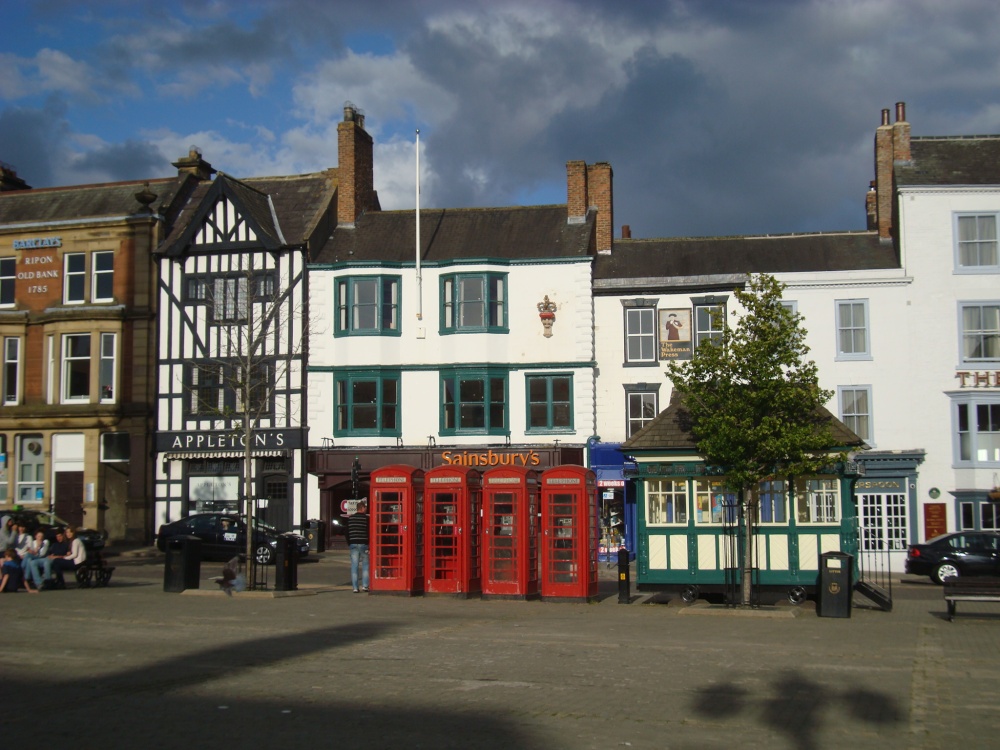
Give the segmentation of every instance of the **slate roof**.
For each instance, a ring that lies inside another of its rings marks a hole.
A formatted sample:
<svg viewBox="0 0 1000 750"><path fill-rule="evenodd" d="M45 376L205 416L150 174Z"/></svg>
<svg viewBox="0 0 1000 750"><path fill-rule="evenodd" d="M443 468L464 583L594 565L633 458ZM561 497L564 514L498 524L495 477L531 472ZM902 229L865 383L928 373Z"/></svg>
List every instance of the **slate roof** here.
<svg viewBox="0 0 1000 750"><path fill-rule="evenodd" d="M684 406L681 394L676 389L672 391L670 405L623 444L621 450L628 452L695 452L695 441L691 433L690 415ZM818 417L831 421L834 444L841 448L856 447L866 447L864 441L824 407L820 407Z"/></svg>
<svg viewBox="0 0 1000 750"><path fill-rule="evenodd" d="M614 240L611 254L598 256L595 262L594 275L596 289L614 290L617 282L632 279L695 277L757 273L823 272L899 268L897 253L891 243L880 242L876 232L857 232L802 234L775 236L751 236Z"/></svg>
<svg viewBox="0 0 1000 750"><path fill-rule="evenodd" d="M143 190L146 183L157 197L151 206L155 212L170 204L186 179L182 177L169 178L14 191L0 193L0 224L22 224L80 220L116 216L129 216L145 212L144 206L136 200L135 195Z"/></svg>
<svg viewBox="0 0 1000 750"><path fill-rule="evenodd" d="M235 200L271 242L275 246L284 244L295 246L308 243L322 218L334 205L337 182L336 169L323 172L299 175L239 179L220 173L214 181L200 183L182 205L167 237L161 245L160 252L169 252L178 242L183 243L195 227L190 226L200 215L205 200L215 201L213 196L225 193Z"/></svg>
<svg viewBox="0 0 1000 750"><path fill-rule="evenodd" d="M1000 135L987 136L937 137L916 137L911 139L911 160L904 162L896 162L894 167L897 186L938 185L1000 185Z"/></svg>
<svg viewBox="0 0 1000 750"><path fill-rule="evenodd" d="M459 209L421 209L421 230L422 262L486 258L528 259L589 257L595 228L593 211L583 223L568 224L566 205L547 206ZM337 226L331 241L313 262L327 264L350 261L413 262L415 254L415 211L366 212L355 223L354 228Z"/></svg>

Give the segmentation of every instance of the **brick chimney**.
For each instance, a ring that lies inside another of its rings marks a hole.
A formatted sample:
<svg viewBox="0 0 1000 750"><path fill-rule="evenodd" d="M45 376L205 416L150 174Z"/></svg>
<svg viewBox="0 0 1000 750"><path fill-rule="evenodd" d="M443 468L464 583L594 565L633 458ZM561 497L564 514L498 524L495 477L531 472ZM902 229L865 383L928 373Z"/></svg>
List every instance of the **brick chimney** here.
<svg viewBox="0 0 1000 750"><path fill-rule="evenodd" d="M610 164L603 162L588 165L583 161L569 161L567 165L567 222L571 224L585 222L589 209L596 209L596 248L599 253L607 253L611 251L613 228L613 172Z"/></svg>
<svg viewBox="0 0 1000 750"><path fill-rule="evenodd" d="M895 198L894 164L912 161L910 124L906 121L905 102L896 102L896 122L890 125L890 109L883 109L881 113L881 125L876 129L875 142L875 181L871 183L866 200L866 208L869 229L877 230L881 240L890 240L895 230L894 222ZM874 187L874 198L871 192Z"/></svg>
<svg viewBox="0 0 1000 750"><path fill-rule="evenodd" d="M191 146L187 157L183 157L172 163L173 166L178 169L178 176L182 177L189 174L194 176L200 181L206 181L211 180L216 171L210 164L202 158L202 152L195 146Z"/></svg>
<svg viewBox="0 0 1000 750"><path fill-rule="evenodd" d="M896 102L896 121L893 128L894 161L900 161L907 162L911 160L910 135L910 124L906 121L905 106L905 102Z"/></svg>
<svg viewBox="0 0 1000 750"><path fill-rule="evenodd" d="M599 253L610 253L612 248L613 230L613 175L611 165L606 162L600 162L588 166L588 206L597 208L596 227L596 248Z"/></svg>
<svg viewBox="0 0 1000 750"><path fill-rule="evenodd" d="M876 225L880 239L890 239L892 234L893 173L894 151L893 127L890 123L890 113L889 109L883 109L881 115L881 125L876 129L875 140L875 153Z"/></svg>
<svg viewBox="0 0 1000 750"><path fill-rule="evenodd" d="M0 192L23 190L30 190L31 186L27 184L24 180L18 177L16 172L12 166L0 161Z"/></svg>
<svg viewBox="0 0 1000 750"><path fill-rule="evenodd" d="M567 165L567 215L568 223L581 223L585 222L588 205L587 166L584 161L569 161Z"/></svg>
<svg viewBox="0 0 1000 750"><path fill-rule="evenodd" d="M338 164L337 217L338 225L352 227L359 216L366 211L379 211L380 207L374 187L373 172L373 138L364 130L364 114L351 103L347 101L344 106L344 119L338 126Z"/></svg>

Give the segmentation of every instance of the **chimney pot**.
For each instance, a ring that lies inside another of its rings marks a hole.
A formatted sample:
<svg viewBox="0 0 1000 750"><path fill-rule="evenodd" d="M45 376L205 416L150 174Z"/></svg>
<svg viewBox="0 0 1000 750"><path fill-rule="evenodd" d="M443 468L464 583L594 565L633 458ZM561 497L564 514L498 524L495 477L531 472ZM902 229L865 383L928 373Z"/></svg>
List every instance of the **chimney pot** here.
<svg viewBox="0 0 1000 750"><path fill-rule="evenodd" d="M0 161L0 192L20 190L30 190L31 186L26 183L22 178L18 177L16 170L13 166Z"/></svg>
<svg viewBox="0 0 1000 750"><path fill-rule="evenodd" d="M905 102L897 102L895 106L896 108L896 122L906 121Z"/></svg>
<svg viewBox="0 0 1000 750"><path fill-rule="evenodd" d="M630 225L622 225L622 231L621 235L623 239L631 239L631 234Z"/></svg>
<svg viewBox="0 0 1000 750"><path fill-rule="evenodd" d="M881 110L881 125L885 126L890 124L890 110L886 108Z"/></svg>

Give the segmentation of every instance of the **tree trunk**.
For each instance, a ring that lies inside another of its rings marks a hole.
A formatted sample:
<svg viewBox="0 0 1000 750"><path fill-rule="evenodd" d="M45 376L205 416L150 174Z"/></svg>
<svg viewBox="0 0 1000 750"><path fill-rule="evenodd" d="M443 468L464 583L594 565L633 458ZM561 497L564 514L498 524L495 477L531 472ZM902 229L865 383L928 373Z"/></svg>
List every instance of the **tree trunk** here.
<svg viewBox="0 0 1000 750"><path fill-rule="evenodd" d="M253 479L251 457L251 440L252 436L251 419L248 408L245 408L243 427L244 457L244 494L246 505L246 571L248 588L253 588L256 582L252 578L251 573L254 569L253 565L254 559L254 528L255 512L252 483Z"/></svg>
<svg viewBox="0 0 1000 750"><path fill-rule="evenodd" d="M742 488L740 492L740 507L744 509L744 524L743 547L741 600L742 606L750 606L752 602L753 570L754 559L753 554L754 521L757 510L757 499L748 488Z"/></svg>

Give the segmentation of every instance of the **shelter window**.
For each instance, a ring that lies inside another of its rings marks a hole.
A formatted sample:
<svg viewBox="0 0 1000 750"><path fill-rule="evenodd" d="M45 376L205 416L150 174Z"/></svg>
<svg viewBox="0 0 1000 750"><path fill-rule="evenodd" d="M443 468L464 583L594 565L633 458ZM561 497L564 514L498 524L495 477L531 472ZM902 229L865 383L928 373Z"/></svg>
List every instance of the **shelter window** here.
<svg viewBox="0 0 1000 750"><path fill-rule="evenodd" d="M658 525L686 524L688 519L687 510L687 479L648 479L646 484L647 525Z"/></svg>
<svg viewBox="0 0 1000 750"><path fill-rule="evenodd" d="M784 524L788 523L787 508L787 497L788 491L787 482L783 480L769 480L760 482L758 492L758 506L757 511L758 523L767 524Z"/></svg>
<svg viewBox="0 0 1000 750"><path fill-rule="evenodd" d="M840 522L839 485L838 479L832 478L812 478L797 481L796 493L797 522L801 524L831 524Z"/></svg>
<svg viewBox="0 0 1000 750"><path fill-rule="evenodd" d="M737 518L738 506L738 500L735 494L726 487L724 480L718 479L698 479L694 481L695 503L695 519L698 524L711 524L734 523Z"/></svg>

